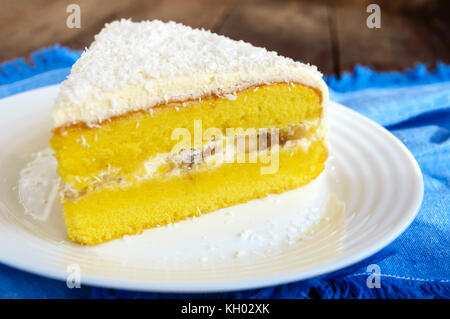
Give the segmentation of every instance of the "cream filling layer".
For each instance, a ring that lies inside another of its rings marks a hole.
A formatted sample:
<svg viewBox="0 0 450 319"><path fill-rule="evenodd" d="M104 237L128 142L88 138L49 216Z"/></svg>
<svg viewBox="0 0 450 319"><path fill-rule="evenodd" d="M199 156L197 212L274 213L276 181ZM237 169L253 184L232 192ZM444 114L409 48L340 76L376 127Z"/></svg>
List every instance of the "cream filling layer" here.
<svg viewBox="0 0 450 319"><path fill-rule="evenodd" d="M215 140L203 144L203 149L183 149L178 152L161 153L148 159L144 163L144 174L138 174L137 180L146 180L164 175L168 177L179 176L189 170L196 170L209 169L221 166L225 163L256 161L261 158L261 154L271 153L271 144L273 145L273 139L275 135L271 135L272 130L267 130L267 140L265 144L259 136L239 135L225 137L220 140ZM278 144L280 152L291 150L301 147L305 153L308 151L310 145L314 142L324 138L325 134L324 127L318 125L319 119L303 122L290 132L284 133L279 131L275 144ZM311 128L317 126L318 128L316 132L306 137ZM169 171L163 169L161 175L161 168L172 167ZM255 144L248 141L253 138Z"/></svg>
<svg viewBox="0 0 450 319"><path fill-rule="evenodd" d="M125 176L117 176L118 169L110 168L95 176L95 184L79 190L69 183L64 183L60 192L60 197L64 200L75 201L94 190L110 186L119 186L125 188L134 184L147 181L156 178L172 178L186 174L190 174L205 170L217 168L226 163L261 162L268 164L272 151L285 152L291 152L300 147L306 153L311 144L321 140L326 142L326 128L319 118L292 126L287 130L277 130L275 134L273 129L267 130L267 134L262 139L258 132L256 137L251 135L242 135L226 136L221 139L212 140L203 144L201 148L182 148L181 150L158 154L147 159L140 168L132 174ZM310 130L314 127L318 127L312 134ZM257 143L249 142L254 137Z"/></svg>

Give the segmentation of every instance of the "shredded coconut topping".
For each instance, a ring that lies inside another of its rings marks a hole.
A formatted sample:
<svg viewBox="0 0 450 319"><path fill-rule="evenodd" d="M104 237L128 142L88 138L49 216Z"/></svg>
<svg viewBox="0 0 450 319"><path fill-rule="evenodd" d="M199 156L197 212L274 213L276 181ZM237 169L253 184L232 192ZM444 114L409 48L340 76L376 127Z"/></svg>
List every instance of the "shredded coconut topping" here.
<svg viewBox="0 0 450 319"><path fill-rule="evenodd" d="M80 58L74 65L69 76L62 84L57 98L53 116L56 127L81 122L93 125L111 117L135 110L152 107L157 104L190 99L197 99L210 94L230 94L253 85L275 82L298 82L315 87L323 91L326 87L316 67L300 63L242 41L235 41L203 29L193 29L187 26L173 22L166 23L156 20L136 23L129 20L120 20L105 25L89 48L85 50Z"/></svg>

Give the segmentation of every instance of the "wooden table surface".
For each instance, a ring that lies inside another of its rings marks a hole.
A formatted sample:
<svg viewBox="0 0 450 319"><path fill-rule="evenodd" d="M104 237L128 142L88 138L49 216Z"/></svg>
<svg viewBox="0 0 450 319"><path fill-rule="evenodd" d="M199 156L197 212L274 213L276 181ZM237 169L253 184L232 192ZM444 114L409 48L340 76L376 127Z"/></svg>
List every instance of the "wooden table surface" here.
<svg viewBox="0 0 450 319"><path fill-rule="evenodd" d="M136 21L146 19L174 20L195 27L202 27L235 39L242 39L258 46L262 46L294 59L315 64L326 74L336 74L352 69L355 64L369 65L379 70L412 68L415 62L426 62L432 67L439 61L450 63L449 1L432 0L370 1L347 0L343 1L259 0L120 0L96 1L88 0L0 0L0 62L17 57L25 57L39 48L57 43L76 49L82 49L90 44L94 36L106 22L121 18L131 18ZM365 9L369 3L378 3L381 8L381 29L370 29L365 25L368 14ZM81 28L69 29L66 25L67 14L66 9L70 3L77 3L81 9Z"/></svg>

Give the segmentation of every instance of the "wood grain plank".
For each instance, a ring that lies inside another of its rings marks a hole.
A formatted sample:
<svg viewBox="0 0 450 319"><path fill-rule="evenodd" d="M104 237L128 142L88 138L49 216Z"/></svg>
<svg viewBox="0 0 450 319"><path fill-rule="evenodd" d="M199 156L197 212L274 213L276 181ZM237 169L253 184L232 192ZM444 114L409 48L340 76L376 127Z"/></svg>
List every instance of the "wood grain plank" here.
<svg viewBox="0 0 450 319"><path fill-rule="evenodd" d="M81 29L69 29L66 25L67 14L66 9L67 5L74 2L70 0L33 0L12 2L1 0L0 8L4 2L8 10L0 10L0 17L0 62L19 56L26 56L30 53L44 46L60 43L75 49L82 49L91 43L95 34L108 22L122 18L131 18L136 21L147 19L160 19L165 21L172 20L193 26L214 29L216 25L220 25L227 13L231 8L236 0L213 0L149 0L145 1L137 0L124 1L120 0L97 1L87 0L76 0L81 9Z"/></svg>
<svg viewBox="0 0 450 319"><path fill-rule="evenodd" d="M423 20L416 16L406 16L400 13L381 11L381 29L370 29L365 25L368 14L365 10L343 7L337 7L335 11L337 23L336 27L338 39L340 69L346 71L352 70L355 63L371 66L379 70L388 70L392 69L401 70L413 67L416 62L424 62L434 66L437 60L442 60L450 63L450 53L441 40L435 37L431 31L427 29Z"/></svg>
<svg viewBox="0 0 450 319"><path fill-rule="evenodd" d="M104 9L101 2L82 0L76 1L81 9L81 29L71 29L66 26L66 20L68 15L66 12L67 5L74 2L69 0L64 0L60 1L29 0L27 1L18 1L8 7L9 9L0 13L0 19L2 27L0 29L1 46L0 55L0 61L19 56L25 56L41 47L57 43L70 44L72 39L81 38L87 38L82 44L75 41L74 48L81 49L93 40L93 35L101 28L108 16L116 12L120 12L131 4L120 0L111 0L107 2L108 6ZM102 3L106 5L106 0Z"/></svg>
<svg viewBox="0 0 450 319"><path fill-rule="evenodd" d="M317 65L321 71L328 74L333 72L333 63L328 22L327 5L306 2L290 1L252 0L250 1L242 1L237 4L219 29L218 32L234 39L247 41L257 46L261 46L297 60Z"/></svg>
<svg viewBox="0 0 450 319"><path fill-rule="evenodd" d="M326 74L352 69L355 63L370 65L381 70L410 68L417 61L427 62L433 65L438 61L450 62L449 2L445 0L402 0L394 3L387 0L380 0L382 11L382 28L370 30L365 25L366 16L365 7L371 0L283 0L131 0L76 0L82 11L82 29L70 29L66 27L66 8L73 0L0 0L0 62L19 56L25 56L41 47L59 43L77 49L82 49L91 43L95 34L108 22L119 18L175 20L196 27L202 27L273 50L291 58L315 64Z"/></svg>
<svg viewBox="0 0 450 319"><path fill-rule="evenodd" d="M164 0L157 4L149 14L148 19L159 19L165 21L173 21L180 22L195 28L202 28L214 31L222 22L234 5L238 0Z"/></svg>
<svg viewBox="0 0 450 319"><path fill-rule="evenodd" d="M164 21L173 21L180 22L193 27L202 27L208 29L214 29L215 25L221 22L227 11L233 4L235 0L228 0L224 1L218 0L156 0L148 1L135 0L128 1L126 7L114 6L107 12L96 10L93 13L91 7L89 11L90 16L88 20L93 21L83 32L63 43L71 47L79 48L87 46L93 39L93 37L103 26L107 22L122 18L132 18L133 21L149 20L158 19Z"/></svg>
<svg viewBox="0 0 450 319"><path fill-rule="evenodd" d="M430 33L438 37L447 48L450 51L450 1L446 0L439 0L439 2L434 5L429 7L425 14L426 25L430 28Z"/></svg>

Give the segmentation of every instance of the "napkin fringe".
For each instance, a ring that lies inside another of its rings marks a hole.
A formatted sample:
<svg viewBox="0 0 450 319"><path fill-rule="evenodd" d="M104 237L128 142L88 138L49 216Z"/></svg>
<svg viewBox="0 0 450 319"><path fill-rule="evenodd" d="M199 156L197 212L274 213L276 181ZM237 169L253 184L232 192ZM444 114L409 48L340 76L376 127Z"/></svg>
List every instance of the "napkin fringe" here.
<svg viewBox="0 0 450 319"><path fill-rule="evenodd" d="M366 276L356 276L348 277L343 280L338 280L335 278L318 280L310 290L308 294L308 298L335 299L351 299L355 298L360 299L388 298L409 299L422 299L447 298L450 294L450 285L448 282L434 281L414 280L410 278L381 277L380 288L368 288L366 280L368 275Z"/></svg>
<svg viewBox="0 0 450 319"><path fill-rule="evenodd" d="M391 88L415 85L420 85L441 82L450 81L450 65L439 62L434 70L429 70L427 64L423 63L417 63L413 69L407 70L401 72L397 71L382 72L376 71L367 66L356 65L353 72L345 72L340 76L335 75L325 76L325 80L330 88L338 92L346 92L370 88Z"/></svg>
<svg viewBox="0 0 450 319"><path fill-rule="evenodd" d="M49 47L43 48L30 54L30 57L27 62L24 58L17 58L0 64L0 85L8 84L28 78L51 70L70 67L73 65L80 56L81 51L73 50L58 44Z"/></svg>
<svg viewBox="0 0 450 319"><path fill-rule="evenodd" d="M307 281L279 286L255 290L239 291L231 293L209 294L184 294L132 292L112 289L97 288L93 288L91 297L95 299L138 298L150 298L148 299L161 298L175 299L182 298L196 299L213 298L226 298L263 299L267 298L288 299L385 299L393 298L400 299L446 299L450 294L450 283L441 281L436 281L414 280L410 278L392 277L382 277L380 288L368 288L366 280L369 274L358 276L350 276L340 280L333 277L329 279L311 279Z"/></svg>
<svg viewBox="0 0 450 319"><path fill-rule="evenodd" d="M450 81L450 65L439 62L433 71L429 71L427 63L417 63L412 70L383 72L376 71L369 67L360 65L356 65L353 72L344 72L341 76L333 75L324 77L329 87L338 92L345 92L358 90L372 87L396 87L425 84L448 81ZM71 67L80 56L82 51L72 49L57 44L36 51L30 54L29 63L23 58L17 58L0 64L0 85L12 83L54 69Z"/></svg>

